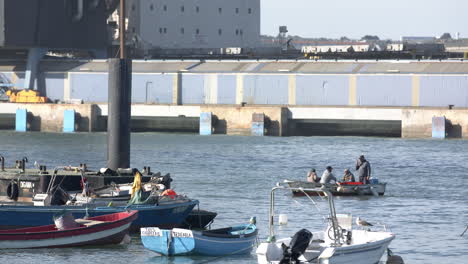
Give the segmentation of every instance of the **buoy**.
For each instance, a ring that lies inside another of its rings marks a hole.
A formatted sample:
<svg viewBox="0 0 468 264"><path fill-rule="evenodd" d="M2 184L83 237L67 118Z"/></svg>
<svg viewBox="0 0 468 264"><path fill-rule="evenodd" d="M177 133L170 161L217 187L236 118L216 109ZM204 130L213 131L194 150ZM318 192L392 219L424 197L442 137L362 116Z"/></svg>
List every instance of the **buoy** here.
<svg viewBox="0 0 468 264"><path fill-rule="evenodd" d="M282 225L287 225L288 223L288 218L286 214L280 214L279 217L279 224Z"/></svg>

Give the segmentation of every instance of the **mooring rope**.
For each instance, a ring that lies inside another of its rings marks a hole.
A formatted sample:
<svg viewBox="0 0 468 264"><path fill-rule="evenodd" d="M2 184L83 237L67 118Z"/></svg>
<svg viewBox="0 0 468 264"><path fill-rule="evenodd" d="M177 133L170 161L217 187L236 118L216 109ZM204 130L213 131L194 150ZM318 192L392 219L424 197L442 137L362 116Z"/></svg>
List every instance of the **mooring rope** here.
<svg viewBox="0 0 468 264"><path fill-rule="evenodd" d="M459 236L462 237L468 230L468 225L466 225L466 227L462 234Z"/></svg>

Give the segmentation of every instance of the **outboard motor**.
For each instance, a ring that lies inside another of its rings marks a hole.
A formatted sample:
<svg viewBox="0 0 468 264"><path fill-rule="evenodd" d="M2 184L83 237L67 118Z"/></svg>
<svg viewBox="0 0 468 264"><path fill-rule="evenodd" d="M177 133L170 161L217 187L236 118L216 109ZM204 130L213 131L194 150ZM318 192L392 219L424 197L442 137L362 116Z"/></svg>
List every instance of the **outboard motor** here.
<svg viewBox="0 0 468 264"><path fill-rule="evenodd" d="M166 190L169 189L170 189L171 185L172 179L170 175L171 174L167 174L164 176L159 178L159 183L164 185Z"/></svg>
<svg viewBox="0 0 468 264"><path fill-rule="evenodd" d="M282 245L283 247L283 257L279 264L288 264L295 263L297 264L301 262L297 259L302 255L303 255L307 248L313 236L311 232L306 229L302 229L296 233L292 238L289 246Z"/></svg>

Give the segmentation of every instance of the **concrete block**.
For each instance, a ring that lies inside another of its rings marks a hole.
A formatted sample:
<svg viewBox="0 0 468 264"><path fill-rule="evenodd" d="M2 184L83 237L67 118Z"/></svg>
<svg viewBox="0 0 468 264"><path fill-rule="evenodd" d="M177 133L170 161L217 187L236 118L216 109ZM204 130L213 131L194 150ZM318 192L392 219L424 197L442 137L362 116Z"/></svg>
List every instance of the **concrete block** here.
<svg viewBox="0 0 468 264"><path fill-rule="evenodd" d="M255 113L252 115L252 119L251 134L254 136L264 136L265 134L265 114L263 113Z"/></svg>
<svg viewBox="0 0 468 264"><path fill-rule="evenodd" d="M75 132L76 119L75 110L71 109L68 109L64 111L63 118L63 132L66 132L71 133Z"/></svg>
<svg viewBox="0 0 468 264"><path fill-rule="evenodd" d="M202 135L212 135L213 129L213 124L212 119L213 121L213 116L211 112L201 112L200 115L200 123L199 134Z"/></svg>
<svg viewBox="0 0 468 264"><path fill-rule="evenodd" d="M16 112L16 123L15 127L16 131L21 132L26 132L27 130L28 125L27 118L27 109L17 109Z"/></svg>
<svg viewBox="0 0 468 264"><path fill-rule="evenodd" d="M442 139L446 138L447 132L446 121L445 116L441 116L439 117L435 116L433 117L432 118L432 138L440 138Z"/></svg>

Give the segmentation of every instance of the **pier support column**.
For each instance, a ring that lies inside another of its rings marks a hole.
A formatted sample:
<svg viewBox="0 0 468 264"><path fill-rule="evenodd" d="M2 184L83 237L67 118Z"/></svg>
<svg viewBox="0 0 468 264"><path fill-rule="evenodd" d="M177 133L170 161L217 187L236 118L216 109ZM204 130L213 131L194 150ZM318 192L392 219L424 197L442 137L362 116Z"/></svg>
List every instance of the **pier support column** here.
<svg viewBox="0 0 468 264"><path fill-rule="evenodd" d="M263 136L265 135L265 131L266 125L265 126L266 121L265 114L263 113L255 113L252 115L252 119L251 134L254 136Z"/></svg>
<svg viewBox="0 0 468 264"><path fill-rule="evenodd" d="M291 105L295 105L296 103L296 75L290 75L288 81L288 104Z"/></svg>
<svg viewBox="0 0 468 264"><path fill-rule="evenodd" d="M38 68L39 63L42 57L47 53L47 49L39 48L31 48L29 51L28 55L26 68L24 82L24 88L33 90L34 88L34 84L36 79ZM42 94L40 95L45 95L45 91L38 91Z"/></svg>
<svg viewBox="0 0 468 264"><path fill-rule="evenodd" d="M108 128L108 151L107 155L108 161L107 167L113 170L120 168L130 168L130 128L131 106L131 83L132 63L131 59L109 59L109 83Z"/></svg>
<svg viewBox="0 0 468 264"><path fill-rule="evenodd" d="M205 104L217 104L218 94L218 76L215 74L210 74L212 75L207 75L205 78L204 86L206 96L205 99Z"/></svg>
<svg viewBox="0 0 468 264"><path fill-rule="evenodd" d="M414 75L413 74L412 81L412 106L419 106L420 102L420 76Z"/></svg>
<svg viewBox="0 0 468 264"><path fill-rule="evenodd" d="M242 104L244 95L244 75L240 74L238 74L236 80L236 104Z"/></svg>
<svg viewBox="0 0 468 264"><path fill-rule="evenodd" d="M350 75L349 78L349 98L348 103L350 106L354 106L357 105L357 76L355 75Z"/></svg>
<svg viewBox="0 0 468 264"><path fill-rule="evenodd" d="M65 74L64 85L64 96L63 100L66 102L70 102L71 98L71 89L70 85L71 81L71 74L72 73L68 72Z"/></svg>
<svg viewBox="0 0 468 264"><path fill-rule="evenodd" d="M182 105L182 74L183 73L179 72L173 77L173 96L172 103L175 105Z"/></svg>

